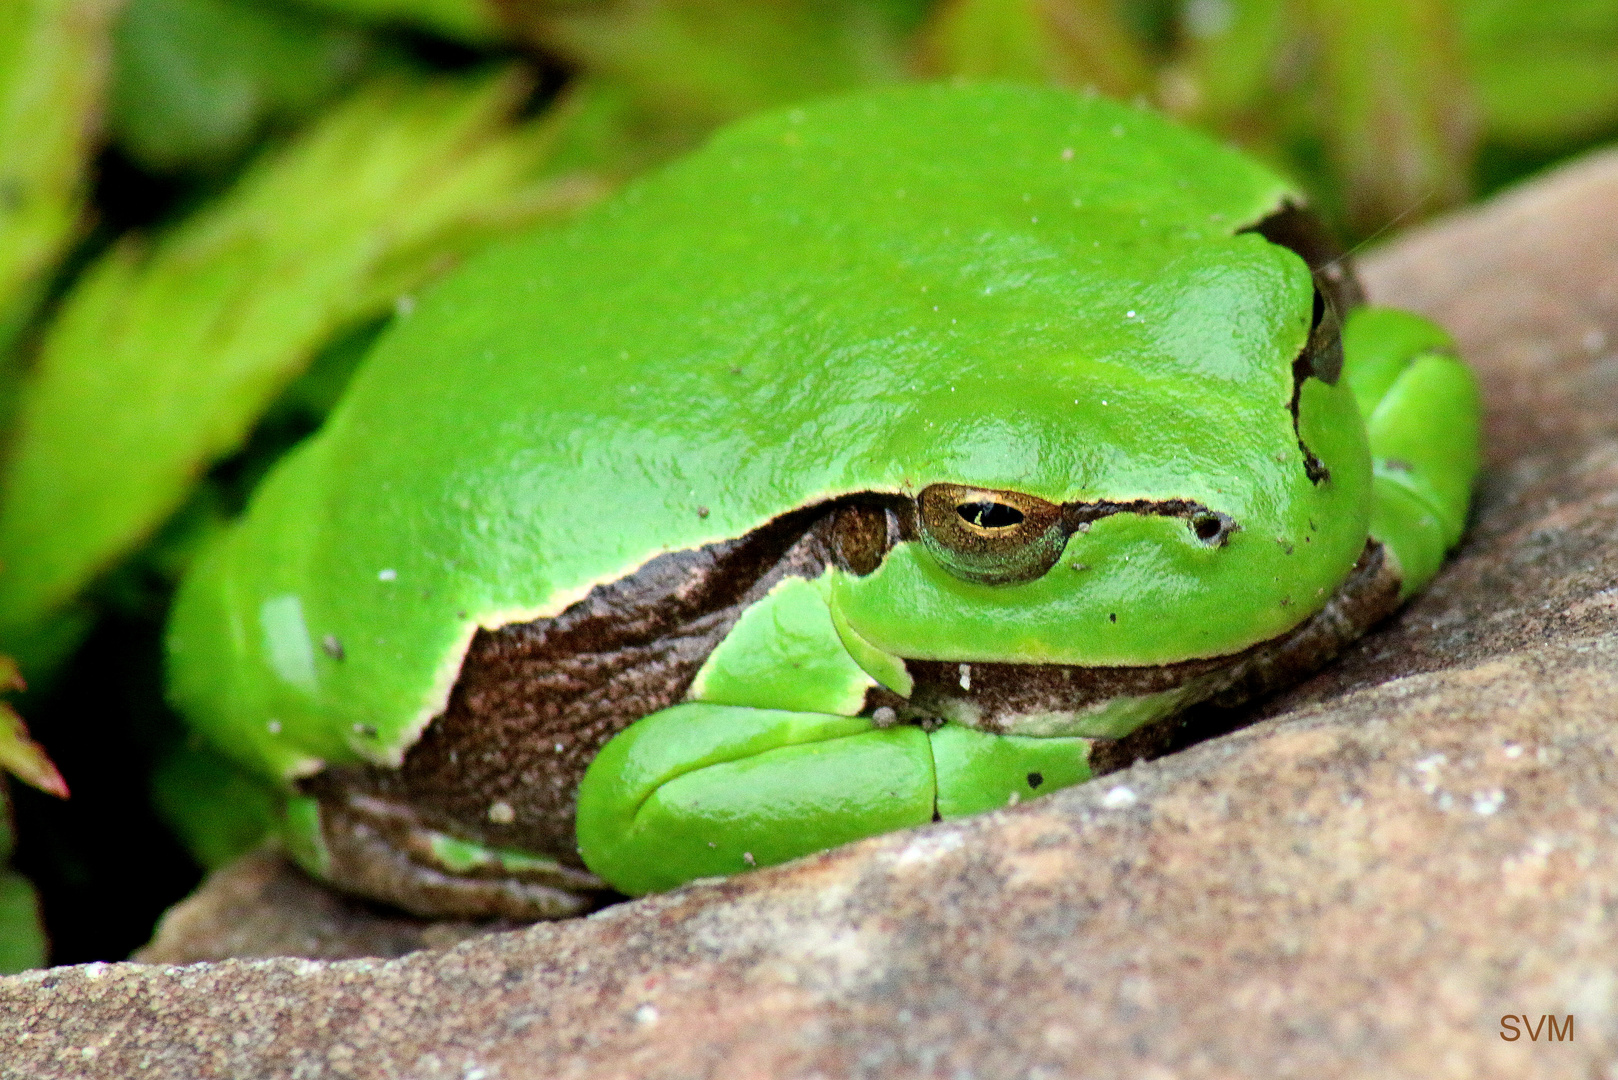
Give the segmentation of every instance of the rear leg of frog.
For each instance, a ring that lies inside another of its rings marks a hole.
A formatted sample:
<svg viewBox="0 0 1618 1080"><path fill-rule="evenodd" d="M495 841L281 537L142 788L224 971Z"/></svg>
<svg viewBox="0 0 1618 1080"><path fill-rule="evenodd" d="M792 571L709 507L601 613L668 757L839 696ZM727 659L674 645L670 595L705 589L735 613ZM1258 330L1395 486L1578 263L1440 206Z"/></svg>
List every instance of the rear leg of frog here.
<svg viewBox="0 0 1618 1080"><path fill-rule="evenodd" d="M696 878L736 873L932 820L975 813L1089 778L1089 739L1003 737L955 725L900 723L897 709L908 689L902 665L865 661L892 684L884 688L852 655L873 652L839 632L828 604L826 581L787 578L747 611L703 666L683 703L641 719L602 748L580 786L577 827L580 849L589 868L624 892L639 894L673 887Z"/></svg>
<svg viewBox="0 0 1618 1080"><path fill-rule="evenodd" d="M658 557L618 582L601 585L560 615L477 633L444 713L434 719L398 765L333 766L303 780L288 805L283 834L296 861L328 884L426 916L553 918L589 911L611 895L610 887L585 867L576 848L575 803L580 779L601 746L638 719L681 702L692 679L743 613L785 576L818 576L826 566L828 521L818 512L787 516L743 538Z"/></svg>
<svg viewBox="0 0 1618 1080"><path fill-rule="evenodd" d="M607 886L597 877L548 857L469 841L422 826L406 813L384 801L361 795L345 801L323 800L308 795L291 797L285 807L281 838L293 860L312 875L368 897L384 899L409 913L428 918L508 919L512 920L557 919L583 914L600 905Z"/></svg>
<svg viewBox="0 0 1618 1080"><path fill-rule="evenodd" d="M1384 545L1401 575L1401 599L1410 597L1432 578L1465 529L1472 488L1480 466L1480 400L1474 376L1456 356L1453 340L1440 328L1415 315L1392 309L1368 307L1353 310L1343 326L1344 374L1365 419L1373 465L1373 501L1370 536Z"/></svg>

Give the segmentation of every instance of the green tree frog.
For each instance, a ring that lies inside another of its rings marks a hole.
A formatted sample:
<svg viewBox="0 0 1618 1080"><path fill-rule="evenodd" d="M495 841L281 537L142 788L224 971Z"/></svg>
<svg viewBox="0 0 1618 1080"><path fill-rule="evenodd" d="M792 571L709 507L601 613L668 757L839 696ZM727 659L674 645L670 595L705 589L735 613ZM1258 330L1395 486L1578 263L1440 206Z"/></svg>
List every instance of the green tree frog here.
<svg viewBox="0 0 1618 1080"><path fill-rule="evenodd" d="M266 479L244 519L200 559L178 596L169 634L172 697L194 725L242 764L285 785L287 844L308 869L340 887L431 915L557 917L587 909L608 889L635 895L783 861L866 836L1004 806L1080 782L1148 754L1188 704L1251 694L1307 673L1429 580L1462 532L1479 459L1479 394L1444 332L1409 313L1368 308L1295 189L1259 164L1145 110L1059 91L1002 85L916 85L870 91L745 120L566 227L512 238L472 259L388 328L325 427Z"/></svg>

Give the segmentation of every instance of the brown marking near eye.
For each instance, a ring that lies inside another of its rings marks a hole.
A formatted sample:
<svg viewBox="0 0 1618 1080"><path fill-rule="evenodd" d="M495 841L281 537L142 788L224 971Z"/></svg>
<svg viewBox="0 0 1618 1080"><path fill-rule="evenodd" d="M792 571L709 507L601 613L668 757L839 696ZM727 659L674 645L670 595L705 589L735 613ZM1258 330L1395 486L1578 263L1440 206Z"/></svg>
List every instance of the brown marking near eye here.
<svg viewBox="0 0 1618 1080"><path fill-rule="evenodd" d="M1347 643L1397 608L1400 582L1386 562L1381 545L1369 540L1350 576L1324 608L1284 634L1231 655L1142 666L1097 667L973 661L970 688L962 689L958 677L959 661L907 659L906 666L916 686L910 700L899 707L900 716L958 714L957 702L968 701L977 727L995 733L1012 733L1020 717L1055 711L1081 711L1117 697L1142 697L1179 689L1190 691L1178 708L1212 697L1220 707L1231 707L1276 687L1288 685L1325 664ZM1151 749L1178 732L1179 712L1120 740L1098 739L1092 747L1092 765L1099 774L1162 751Z"/></svg>
<svg viewBox="0 0 1618 1080"><path fill-rule="evenodd" d="M834 513L831 534L831 545L837 564L857 576L864 576L874 572L888 552L901 537L902 525L897 512L893 507L876 503L850 502L839 507Z"/></svg>

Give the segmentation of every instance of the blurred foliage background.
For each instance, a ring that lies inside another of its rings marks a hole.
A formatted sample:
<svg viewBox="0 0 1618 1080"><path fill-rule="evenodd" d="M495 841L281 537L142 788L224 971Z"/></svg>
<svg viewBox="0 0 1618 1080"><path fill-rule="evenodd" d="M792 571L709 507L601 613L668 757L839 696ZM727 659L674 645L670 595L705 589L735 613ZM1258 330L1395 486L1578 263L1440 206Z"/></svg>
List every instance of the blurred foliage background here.
<svg viewBox="0 0 1618 1080"><path fill-rule="evenodd" d="M271 798L188 738L163 702L159 641L169 595L195 550L240 511L270 464L319 425L378 330L421 289L493 236L564 219L631 176L695 144L717 125L752 111L861 85L913 78L997 78L1056 84L1154 106L1257 154L1301 183L1346 240L1360 244L1467 201L1618 134L1618 0L59 0L0 0L0 657L1 766L17 779L0 789L0 970L125 956L202 874L259 842L271 816Z"/></svg>

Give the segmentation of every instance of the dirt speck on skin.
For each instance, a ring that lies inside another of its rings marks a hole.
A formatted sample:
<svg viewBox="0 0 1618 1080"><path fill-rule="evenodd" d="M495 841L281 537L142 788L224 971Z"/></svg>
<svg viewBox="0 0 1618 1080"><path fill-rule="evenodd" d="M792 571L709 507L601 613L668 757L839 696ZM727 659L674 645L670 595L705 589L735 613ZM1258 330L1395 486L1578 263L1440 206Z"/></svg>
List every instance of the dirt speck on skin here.
<svg viewBox="0 0 1618 1080"><path fill-rule="evenodd" d="M1260 723L1104 780L978 817L885 836L787 865L617 906L587 918L448 943L431 929L330 897L265 855L222 872L173 915L145 956L164 960L287 950L325 958L366 953L398 959L236 959L183 967L117 963L0 979L0 1076L441 1078L910 1076L1595 1077L1618 1052L1617 950L1618 672L1618 383L1606 346L1618 335L1618 154L1578 163L1478 209L1412 233L1363 262L1370 295L1429 313L1455 333L1486 390L1489 470L1468 540L1431 589L1332 668L1266 705ZM1576 1040L1501 1039L1505 1015L1574 1017Z"/></svg>

